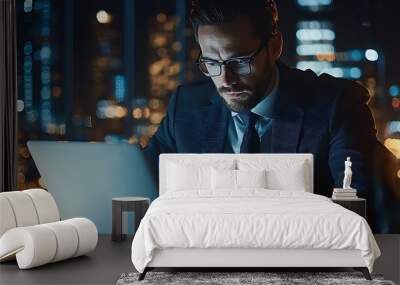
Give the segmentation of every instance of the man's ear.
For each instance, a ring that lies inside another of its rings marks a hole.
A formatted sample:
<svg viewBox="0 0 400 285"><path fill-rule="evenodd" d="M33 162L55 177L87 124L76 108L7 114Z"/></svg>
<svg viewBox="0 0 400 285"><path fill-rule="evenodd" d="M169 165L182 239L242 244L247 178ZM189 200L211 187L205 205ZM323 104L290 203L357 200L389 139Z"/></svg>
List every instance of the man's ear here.
<svg viewBox="0 0 400 285"><path fill-rule="evenodd" d="M268 44L268 48L272 58L275 61L279 59L282 53L283 45L283 39L282 35L280 31L279 31L269 40Z"/></svg>

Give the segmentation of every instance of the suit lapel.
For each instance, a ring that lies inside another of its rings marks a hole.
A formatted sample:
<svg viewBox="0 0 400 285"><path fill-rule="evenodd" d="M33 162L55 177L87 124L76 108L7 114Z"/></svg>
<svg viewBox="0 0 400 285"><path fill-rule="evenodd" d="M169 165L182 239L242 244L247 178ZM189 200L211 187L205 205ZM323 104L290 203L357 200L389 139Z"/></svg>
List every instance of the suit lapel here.
<svg viewBox="0 0 400 285"><path fill-rule="evenodd" d="M228 113L228 109L220 99L215 97L215 93L211 101L210 105L206 106L201 109L203 122L202 126L201 147L201 151L204 153L223 153L225 146L225 141L227 134L229 120Z"/></svg>
<svg viewBox="0 0 400 285"><path fill-rule="evenodd" d="M296 153L298 149L299 138L301 133L303 113L300 109L290 118L279 118L273 119L272 124L272 153Z"/></svg>
<svg viewBox="0 0 400 285"><path fill-rule="evenodd" d="M280 74L280 81L278 89L278 93L273 107L272 122L272 147L271 151L274 153L294 153L298 151L298 147L303 121L303 116L304 112L303 109L299 108L296 103L296 94L298 91L294 88L299 85L293 81L293 76L287 75L290 73L290 69L281 63L278 63L278 66Z"/></svg>

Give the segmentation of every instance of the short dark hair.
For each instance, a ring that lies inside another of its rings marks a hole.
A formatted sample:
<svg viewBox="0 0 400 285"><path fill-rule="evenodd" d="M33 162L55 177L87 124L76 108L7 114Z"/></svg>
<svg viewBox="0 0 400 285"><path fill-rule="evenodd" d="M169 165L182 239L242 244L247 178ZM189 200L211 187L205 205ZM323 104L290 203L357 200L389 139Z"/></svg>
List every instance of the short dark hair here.
<svg viewBox="0 0 400 285"><path fill-rule="evenodd" d="M277 32L278 20L278 11L274 0L192 0L191 13L190 17L192 24L196 41L198 40L198 27L201 25L209 25L220 24L233 21L236 18L240 16L247 16L251 22L256 36L263 40L265 40Z"/></svg>

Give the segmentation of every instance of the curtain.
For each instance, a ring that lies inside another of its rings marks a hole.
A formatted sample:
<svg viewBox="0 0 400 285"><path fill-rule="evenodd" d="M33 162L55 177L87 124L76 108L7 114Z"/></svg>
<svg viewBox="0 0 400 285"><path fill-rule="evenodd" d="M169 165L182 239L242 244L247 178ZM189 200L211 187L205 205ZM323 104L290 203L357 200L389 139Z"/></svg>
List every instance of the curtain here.
<svg viewBox="0 0 400 285"><path fill-rule="evenodd" d="M17 67L16 56L17 52L16 41L16 17L15 0L0 0L0 192L7 191L17 191L17 171L16 167L17 159L17 107Z"/></svg>

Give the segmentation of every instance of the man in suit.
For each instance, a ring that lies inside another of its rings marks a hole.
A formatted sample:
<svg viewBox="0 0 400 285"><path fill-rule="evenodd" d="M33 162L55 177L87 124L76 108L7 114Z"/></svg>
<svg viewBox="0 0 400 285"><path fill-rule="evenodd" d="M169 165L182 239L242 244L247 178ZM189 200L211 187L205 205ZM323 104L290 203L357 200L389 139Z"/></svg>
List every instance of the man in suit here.
<svg viewBox="0 0 400 285"><path fill-rule="evenodd" d="M314 193L330 196L333 188L342 186L345 158L351 156L353 175L352 187L358 189L360 197L367 197L373 182L372 174L373 154L379 145L373 119L367 104L369 98L367 90L355 82L326 75L317 76L314 72L289 68L279 60L283 44L282 35L277 28L278 15L275 3L271 0L227 1L193 0L191 18L196 39L201 50L197 63L200 69L208 78L203 81L179 86L170 99L167 114L162 121L159 128L144 150L156 173L158 168L158 154L163 153L241 153L312 153L314 157Z"/></svg>

